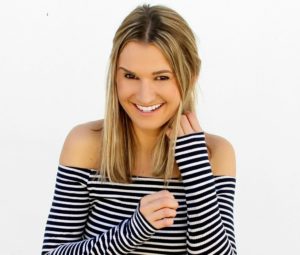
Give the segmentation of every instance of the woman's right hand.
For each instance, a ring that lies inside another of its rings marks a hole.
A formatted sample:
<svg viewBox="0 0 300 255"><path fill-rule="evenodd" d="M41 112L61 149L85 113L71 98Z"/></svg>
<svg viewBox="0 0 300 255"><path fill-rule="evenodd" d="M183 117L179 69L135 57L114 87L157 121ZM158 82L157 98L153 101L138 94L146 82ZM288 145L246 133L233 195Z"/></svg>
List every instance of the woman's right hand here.
<svg viewBox="0 0 300 255"><path fill-rule="evenodd" d="M174 223L174 219L176 215L176 210L179 205L177 201L174 197L172 193L167 190L162 190L151 194L147 195L141 198L140 203L140 212L154 228L159 229L170 226Z"/></svg>

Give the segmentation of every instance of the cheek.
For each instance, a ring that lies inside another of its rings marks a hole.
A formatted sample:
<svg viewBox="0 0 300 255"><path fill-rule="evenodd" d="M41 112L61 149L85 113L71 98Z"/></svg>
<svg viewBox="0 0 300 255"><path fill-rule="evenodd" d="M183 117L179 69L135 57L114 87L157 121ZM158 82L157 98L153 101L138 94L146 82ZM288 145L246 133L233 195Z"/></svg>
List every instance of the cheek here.
<svg viewBox="0 0 300 255"><path fill-rule="evenodd" d="M172 103L171 104L173 114L177 114L176 113L180 105L181 100L180 93L176 91L177 92L174 92L171 98L172 102L171 100Z"/></svg>
<svg viewBox="0 0 300 255"><path fill-rule="evenodd" d="M180 104L181 98L180 93L177 86L175 85L171 85L173 86L170 86L166 92L167 93L164 93L168 99L169 102L173 104L171 105L176 105L176 106Z"/></svg>
<svg viewBox="0 0 300 255"><path fill-rule="evenodd" d="M121 87L119 83L116 84L116 89L118 97L120 97L120 94L122 94L121 89Z"/></svg>
<svg viewBox="0 0 300 255"><path fill-rule="evenodd" d="M119 98L122 99L128 99L128 98L133 96L137 91L137 89L138 87L132 82L122 79L118 80L120 81L117 81L116 87L118 95Z"/></svg>
<svg viewBox="0 0 300 255"><path fill-rule="evenodd" d="M117 74L116 81L116 90L119 98L123 98L123 95L125 91L124 86L125 88L124 83L120 76L118 75Z"/></svg>
<svg viewBox="0 0 300 255"><path fill-rule="evenodd" d="M117 93L119 99L123 99L126 98L128 91L126 88L125 84L123 83L121 82L123 81L117 81L116 87Z"/></svg>

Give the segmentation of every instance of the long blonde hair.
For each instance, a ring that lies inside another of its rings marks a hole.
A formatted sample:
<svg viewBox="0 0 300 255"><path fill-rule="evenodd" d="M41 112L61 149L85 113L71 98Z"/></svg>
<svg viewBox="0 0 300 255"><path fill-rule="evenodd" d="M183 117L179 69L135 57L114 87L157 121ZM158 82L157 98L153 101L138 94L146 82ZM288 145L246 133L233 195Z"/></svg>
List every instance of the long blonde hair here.
<svg viewBox="0 0 300 255"><path fill-rule="evenodd" d="M161 127L161 131L157 138L157 142L153 150L153 175L157 177L164 177L165 183L172 177L173 171L175 164L174 152L176 135L178 130L181 114L185 111L195 111L196 89L195 84L199 75L201 62L198 53L195 36L186 21L175 11L165 6L159 5L152 6L145 4L135 8L123 21L117 30L113 40L113 44L111 52L106 87L106 92L105 113L102 134L101 166L99 172L103 179L108 178L110 182L130 183L132 182L130 170L135 167L135 152L136 148L134 131L131 120L118 101L116 85L116 74L118 59L121 52L127 43L131 41L145 42L153 44L159 48L169 63L175 74L176 80L180 90L181 101L176 114L163 126ZM172 127L173 131L170 135L171 139L166 136L166 132L169 127Z"/></svg>

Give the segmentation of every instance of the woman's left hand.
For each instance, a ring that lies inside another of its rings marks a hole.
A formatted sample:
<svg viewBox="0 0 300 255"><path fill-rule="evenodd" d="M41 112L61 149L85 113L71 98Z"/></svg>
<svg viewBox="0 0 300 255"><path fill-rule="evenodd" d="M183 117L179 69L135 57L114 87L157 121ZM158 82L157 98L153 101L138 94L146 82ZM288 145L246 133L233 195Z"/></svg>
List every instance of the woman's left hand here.
<svg viewBox="0 0 300 255"><path fill-rule="evenodd" d="M201 132L203 131L195 114L196 113L190 112L185 112L185 113L181 115L180 125L179 128L177 136L182 136L193 133ZM171 131L171 127L167 132L168 138Z"/></svg>

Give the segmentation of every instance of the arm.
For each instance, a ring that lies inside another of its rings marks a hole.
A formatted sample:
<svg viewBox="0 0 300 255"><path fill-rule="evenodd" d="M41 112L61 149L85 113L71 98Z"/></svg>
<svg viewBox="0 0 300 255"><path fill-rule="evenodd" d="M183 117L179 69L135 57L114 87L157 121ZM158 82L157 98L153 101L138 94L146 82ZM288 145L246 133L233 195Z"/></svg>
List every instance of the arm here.
<svg viewBox="0 0 300 255"><path fill-rule="evenodd" d="M100 234L96 238L83 239L84 230L89 211L89 196L87 188L87 183L92 170L87 169L66 167L61 165L58 168L55 191L53 200L45 231L43 246L42 255L66 255L79 254L83 255L96 254L126 254L134 249L152 236L156 231L145 219L140 212L138 205L132 216L122 221L116 226L104 233Z"/></svg>
<svg viewBox="0 0 300 255"><path fill-rule="evenodd" d="M177 137L175 149L175 159L178 165L186 192L188 225L187 240L187 246L188 254L213 254L236 255L236 250L234 238L233 219L233 207L235 184L235 177L229 176L225 176L213 177L211 167L208 157L208 154L204 132L202 131Z"/></svg>
<svg viewBox="0 0 300 255"><path fill-rule="evenodd" d="M221 217L229 239L234 249L236 250L235 238L234 219L234 199L236 183L236 178L231 176L227 176L223 175L225 176L214 176L216 188Z"/></svg>

